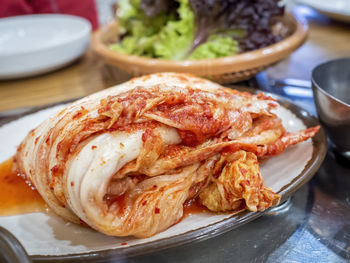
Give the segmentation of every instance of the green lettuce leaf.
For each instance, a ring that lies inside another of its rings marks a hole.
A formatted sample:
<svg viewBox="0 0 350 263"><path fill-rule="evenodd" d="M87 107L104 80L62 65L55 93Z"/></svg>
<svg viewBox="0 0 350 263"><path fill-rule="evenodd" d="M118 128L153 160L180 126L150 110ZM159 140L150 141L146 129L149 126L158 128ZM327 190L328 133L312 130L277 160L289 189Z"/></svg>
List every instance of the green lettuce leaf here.
<svg viewBox="0 0 350 263"><path fill-rule="evenodd" d="M121 40L117 43L110 45L111 50L122 53L141 56L171 60L175 60L190 59L195 60L228 56L235 54L242 50L241 45L241 41L247 37L247 30L235 27L221 26L224 21L214 19L217 12L223 11L220 0L212 0L216 3L211 6L210 1L202 2L195 0L120 0L117 12L118 21L120 26L120 32ZM206 20L207 17L212 17L216 22L211 22ZM229 8L233 8L231 4Z"/></svg>
<svg viewBox="0 0 350 263"><path fill-rule="evenodd" d="M216 58L228 56L236 54L239 52L238 42L232 39L231 37L227 36L222 36L214 35L210 37L209 37L208 41L200 45L193 51L189 57L189 59L196 60L203 59Z"/></svg>
<svg viewBox="0 0 350 263"><path fill-rule="evenodd" d="M193 41L194 33L194 15L189 4L189 0L179 0L180 5L178 11L179 19L174 21L168 21L166 25L162 29L159 34L157 39L154 44L155 52L156 57L173 60L177 60L184 59L187 55L191 47Z"/></svg>
<svg viewBox="0 0 350 263"><path fill-rule="evenodd" d="M189 0L178 0L179 6L176 15L172 13L168 14L162 13L152 17L147 17L140 8L140 0L131 1L127 0L120 0L117 14L120 27L120 35L125 35L120 42L111 45L110 48L115 51L127 54L174 60L184 59L190 49L193 40L194 32L194 15L189 4Z"/></svg>
<svg viewBox="0 0 350 263"><path fill-rule="evenodd" d="M140 0L120 0L117 12L119 27L119 34L123 36L120 42L110 45L110 49L122 53L150 57L154 57L155 55L154 44L160 31L166 24L169 19L172 19L172 15L168 15L164 13L151 18L146 16L140 8Z"/></svg>

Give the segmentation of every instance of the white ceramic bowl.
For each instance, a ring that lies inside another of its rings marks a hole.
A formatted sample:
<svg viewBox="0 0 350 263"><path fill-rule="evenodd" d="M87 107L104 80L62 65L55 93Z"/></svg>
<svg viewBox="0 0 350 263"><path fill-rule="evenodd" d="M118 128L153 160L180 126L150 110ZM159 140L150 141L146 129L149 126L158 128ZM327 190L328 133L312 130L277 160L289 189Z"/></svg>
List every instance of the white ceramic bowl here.
<svg viewBox="0 0 350 263"><path fill-rule="evenodd" d="M0 79L8 79L32 76L51 71L62 67L70 63L83 54L89 45L90 39L91 25L86 19L79 17L69 15L51 14L42 14L40 15L26 15L0 19Z"/></svg>

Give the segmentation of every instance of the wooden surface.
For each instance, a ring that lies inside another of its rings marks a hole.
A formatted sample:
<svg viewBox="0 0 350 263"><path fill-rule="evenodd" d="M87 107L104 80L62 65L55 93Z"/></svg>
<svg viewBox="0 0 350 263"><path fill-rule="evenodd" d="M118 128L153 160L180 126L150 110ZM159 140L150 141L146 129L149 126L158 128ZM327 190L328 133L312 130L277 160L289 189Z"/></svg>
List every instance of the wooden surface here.
<svg viewBox="0 0 350 263"><path fill-rule="evenodd" d="M89 50L83 57L69 66L61 70L36 77L18 80L4 81L0 81L0 111L4 111L23 107L43 105L84 96L127 80L130 76L104 64ZM332 21L325 17L308 10L306 13L310 23L310 27L309 38L305 44L288 58L267 70L268 77L279 79L284 78L295 78L309 80L311 74L312 68L318 64L331 59L343 57L350 57L350 24L346 24Z"/></svg>

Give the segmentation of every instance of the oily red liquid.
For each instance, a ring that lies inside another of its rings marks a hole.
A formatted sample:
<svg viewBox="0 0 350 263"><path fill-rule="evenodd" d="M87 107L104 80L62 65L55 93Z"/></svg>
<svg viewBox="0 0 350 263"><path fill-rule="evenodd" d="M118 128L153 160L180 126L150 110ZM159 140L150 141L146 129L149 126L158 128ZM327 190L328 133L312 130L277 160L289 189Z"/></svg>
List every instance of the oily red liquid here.
<svg viewBox="0 0 350 263"><path fill-rule="evenodd" d="M13 158L12 158L0 164L0 216L5 216L12 215L35 212L43 212L47 210L47 206L45 202L41 197L29 180L25 180L22 176L17 175L13 168Z"/></svg>
<svg viewBox="0 0 350 263"><path fill-rule="evenodd" d="M24 179L23 177L17 174L13 167L13 158L12 158L0 164L0 216L6 216L13 215L36 212L47 212L48 206L34 187L29 180ZM198 203L196 199L185 202L184 207L183 217L208 211L206 207Z"/></svg>
<svg viewBox="0 0 350 263"><path fill-rule="evenodd" d="M206 212L210 211L204 206L200 204L197 200L198 199L192 199L190 200L185 202L183 208L184 206L183 214L183 218L190 215L195 214Z"/></svg>

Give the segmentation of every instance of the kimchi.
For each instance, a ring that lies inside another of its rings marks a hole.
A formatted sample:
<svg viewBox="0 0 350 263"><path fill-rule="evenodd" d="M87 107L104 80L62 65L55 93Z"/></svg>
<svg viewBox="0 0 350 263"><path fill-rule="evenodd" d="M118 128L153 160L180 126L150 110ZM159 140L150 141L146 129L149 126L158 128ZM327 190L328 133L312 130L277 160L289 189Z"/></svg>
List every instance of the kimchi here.
<svg viewBox="0 0 350 263"><path fill-rule="evenodd" d="M194 199L213 212L261 211L279 203L280 196L264 185L259 166L260 160L283 152L285 148L314 136L318 132L319 126L291 133L285 130L281 120L272 110L279 106L276 100L262 93L255 95L223 87L215 83L186 74L160 73L141 77L91 95L75 102L46 120L39 126L30 132L18 148L16 162L18 171L30 179L49 206L60 216L72 222L79 223L83 222L98 231L113 236L126 236L147 237L163 231L179 221L183 215L184 203Z"/></svg>

